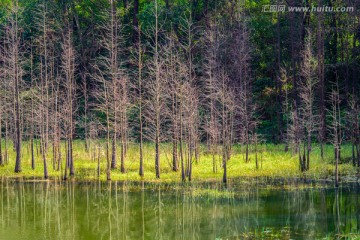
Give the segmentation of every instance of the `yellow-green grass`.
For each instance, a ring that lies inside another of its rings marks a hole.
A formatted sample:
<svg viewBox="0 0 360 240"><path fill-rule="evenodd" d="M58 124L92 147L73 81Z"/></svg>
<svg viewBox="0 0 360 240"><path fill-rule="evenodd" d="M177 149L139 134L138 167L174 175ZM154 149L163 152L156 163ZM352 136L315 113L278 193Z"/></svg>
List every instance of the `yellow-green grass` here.
<svg viewBox="0 0 360 240"><path fill-rule="evenodd" d="M254 147L250 146L249 162L245 162L245 146L234 145L231 158L228 162L228 178L232 179L244 177L248 178L257 177L282 178L287 179L302 177L313 179L322 179L331 177L334 173L334 152L331 145L326 145L325 150L324 161L320 157L320 150L318 145L314 145L311 155L310 170L305 173L299 172L299 164L298 155L294 155L291 151L285 152L283 145L264 144L258 147L258 160L259 168L256 170ZM111 180L144 181L158 183L169 183L181 181L181 171L176 172L172 171L172 145L164 142L161 146L161 157L160 161L161 173L160 179L156 178L154 164L155 149L153 144L149 143L144 144L144 178L139 177L139 145L135 143L129 144L125 162L126 173L120 173L120 147L118 148L117 159L117 169L111 170ZM22 153L22 173L14 173L15 159L15 153L11 144L8 142L9 156L9 163L4 166L0 167L0 175L4 177L43 178L43 162L40 154L35 153L36 161L36 166L35 170L31 170L31 157L29 149L29 142L23 142ZM86 153L84 149L84 141L80 140L75 140L73 150L75 169L75 180L93 180L98 179L97 174L97 161L93 161L91 157L92 153L92 149ZM213 173L213 164L212 155L206 151L206 145L201 145L200 158L197 163L193 158L193 172L192 177L194 182L201 182L221 180L223 173L221 166L221 155L216 156L217 172ZM340 176L356 176L358 169L351 164L351 145L342 145L342 162L339 166ZM100 145L100 153L101 171L100 180L106 180L106 153L103 140ZM49 178L60 177L64 171L57 171L53 169L52 151L50 146L47 159ZM62 143L62 165L64 168L65 158L65 143ZM99 144L91 143L91 148ZM2 144L4 152L4 141Z"/></svg>

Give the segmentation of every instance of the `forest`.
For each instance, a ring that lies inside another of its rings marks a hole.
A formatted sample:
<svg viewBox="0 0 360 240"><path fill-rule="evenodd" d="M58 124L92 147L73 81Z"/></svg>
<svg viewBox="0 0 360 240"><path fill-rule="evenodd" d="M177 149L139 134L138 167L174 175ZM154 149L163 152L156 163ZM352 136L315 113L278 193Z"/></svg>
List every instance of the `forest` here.
<svg viewBox="0 0 360 240"><path fill-rule="evenodd" d="M142 179L154 174L154 179L162 179L163 174L182 181L220 177L223 183L247 170L250 176L314 176L321 171L331 176L337 186L342 175L357 174L360 166L360 111L359 107L360 69L360 1L318 0L314 1L226 0L0 0L0 171L3 176L36 176L45 178L59 176L64 180L83 175L108 179ZM273 11L264 11L264 7L276 5L297 7L353 7L350 12Z"/></svg>

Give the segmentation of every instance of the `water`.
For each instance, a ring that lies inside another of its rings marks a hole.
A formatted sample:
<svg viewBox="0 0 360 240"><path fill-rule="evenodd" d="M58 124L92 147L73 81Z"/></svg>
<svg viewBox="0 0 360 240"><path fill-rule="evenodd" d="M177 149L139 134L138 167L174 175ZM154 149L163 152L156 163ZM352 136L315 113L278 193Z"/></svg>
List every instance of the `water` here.
<svg viewBox="0 0 360 240"><path fill-rule="evenodd" d="M97 239L229 239L332 239L346 235L360 239L360 218L359 186L349 184L339 189L325 188L289 190L253 189L249 191L235 189L234 196L225 191L222 197L216 197L206 190L170 187L166 189L155 186L153 190L141 190L115 183L30 182L16 182L4 179L1 183L0 190L0 239L12 240L57 239L82 239L86 240Z"/></svg>

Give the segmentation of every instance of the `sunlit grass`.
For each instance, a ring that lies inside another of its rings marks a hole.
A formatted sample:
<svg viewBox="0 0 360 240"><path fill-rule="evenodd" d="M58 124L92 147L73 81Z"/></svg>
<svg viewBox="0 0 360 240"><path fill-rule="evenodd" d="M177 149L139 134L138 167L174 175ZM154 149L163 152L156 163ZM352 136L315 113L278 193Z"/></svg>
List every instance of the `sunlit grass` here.
<svg viewBox="0 0 360 240"><path fill-rule="evenodd" d="M320 157L320 151L319 147L315 145L311 154L310 170L304 174L299 171L299 163L298 156L293 154L291 151L285 152L283 145L264 144L258 147L258 169L256 169L255 160L255 154L252 148L249 157L249 161L245 163L245 150L244 146L234 145L231 158L228 162L228 178L232 179L244 177L251 178L255 177L278 178L293 178L304 177L312 179L323 179L332 177L334 173L333 149L331 145L326 145L325 150L324 161ZM125 162L126 174L120 173L120 148L118 148L118 160L117 164L118 168L111 171L111 179L116 180L160 182L181 182L181 171L173 172L171 167L172 159L172 148L170 144L164 143L161 147L161 178L157 179L155 175L154 160L154 146L150 142L144 145L144 178L141 178L138 173L139 169L139 144L129 144ZM35 170L31 169L31 156L28 142L24 142L22 150L22 173L14 173L15 155L12 145L8 142L9 156L9 163L0 168L0 175L10 177L43 178L43 163L39 151L35 150L36 162L36 166ZM74 141L75 179L88 180L98 179L97 174L97 160L91 160L92 150L85 152L84 147L84 141ZM223 170L221 167L221 156L216 156L217 172L213 173L213 163L212 156L206 150L206 145L201 146L201 152L199 162L193 161L193 181L214 181L222 179ZM357 174L357 168L352 166L351 161L351 145L344 145L342 148L342 162L339 167L340 176L353 176ZM106 181L106 154L103 142L100 149L100 167L101 171L100 180ZM50 177L60 177L64 171L56 171L53 167L52 153L50 148L47 158L48 169ZM65 152L63 148L62 153L62 168L65 164Z"/></svg>

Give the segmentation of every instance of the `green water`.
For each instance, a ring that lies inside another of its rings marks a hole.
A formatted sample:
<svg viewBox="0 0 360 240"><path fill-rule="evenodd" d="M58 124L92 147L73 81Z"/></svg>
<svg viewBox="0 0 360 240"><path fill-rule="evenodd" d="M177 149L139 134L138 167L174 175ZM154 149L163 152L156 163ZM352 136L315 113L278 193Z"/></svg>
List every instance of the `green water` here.
<svg viewBox="0 0 360 240"><path fill-rule="evenodd" d="M360 217L360 191L358 185L348 185L336 190L330 187L324 188L293 190L274 190L253 188L249 190L233 190L235 194L224 193L224 197L215 197L193 188L169 187L165 189L155 186L153 190L142 190L116 183L29 182L18 182L3 180L0 187L0 239L8 240L15 239L33 240L44 239L147 239L303 239L332 239L346 235L355 239L360 239Z"/></svg>

